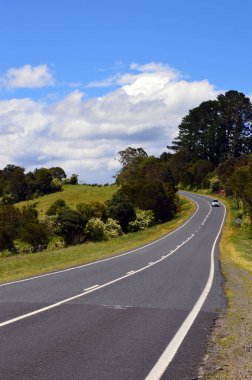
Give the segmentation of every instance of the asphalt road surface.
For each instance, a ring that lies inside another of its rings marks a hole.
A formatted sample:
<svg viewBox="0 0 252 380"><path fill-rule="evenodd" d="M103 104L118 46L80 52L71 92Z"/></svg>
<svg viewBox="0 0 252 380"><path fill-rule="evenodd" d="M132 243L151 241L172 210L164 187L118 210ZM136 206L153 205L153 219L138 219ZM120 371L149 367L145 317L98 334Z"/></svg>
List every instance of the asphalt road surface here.
<svg viewBox="0 0 252 380"><path fill-rule="evenodd" d="M197 209L193 216L180 228L163 238L142 248L94 263L21 281L0 285L0 380L42 379L51 380L75 379L100 380L116 380L195 379L206 348L207 339L218 309L226 307L222 289L222 280L218 260L218 241L225 215L225 206L212 208L210 199L203 196L188 194L197 204Z"/></svg>

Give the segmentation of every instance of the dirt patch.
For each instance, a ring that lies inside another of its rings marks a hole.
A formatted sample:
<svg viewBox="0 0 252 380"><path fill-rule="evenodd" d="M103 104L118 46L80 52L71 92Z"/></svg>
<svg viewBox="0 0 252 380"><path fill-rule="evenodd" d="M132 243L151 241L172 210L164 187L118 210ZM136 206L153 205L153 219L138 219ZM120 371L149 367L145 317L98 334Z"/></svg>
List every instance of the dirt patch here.
<svg viewBox="0 0 252 380"><path fill-rule="evenodd" d="M213 380L221 380L225 379L232 380L252 379L252 273L245 270L235 264L231 259L226 257L223 261L222 265L226 279L225 290L228 297L228 307L225 314L220 314L213 327L213 332L208 345L208 349L199 372L198 379Z"/></svg>

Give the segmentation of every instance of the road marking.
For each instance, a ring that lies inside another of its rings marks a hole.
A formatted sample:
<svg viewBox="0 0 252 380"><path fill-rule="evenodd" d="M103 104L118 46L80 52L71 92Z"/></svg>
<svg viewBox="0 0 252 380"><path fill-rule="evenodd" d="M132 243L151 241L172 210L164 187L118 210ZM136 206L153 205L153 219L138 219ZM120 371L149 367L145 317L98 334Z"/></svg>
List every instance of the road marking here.
<svg viewBox="0 0 252 380"><path fill-rule="evenodd" d="M126 273L127 274L132 274L136 272L133 270Z"/></svg>
<svg viewBox="0 0 252 380"><path fill-rule="evenodd" d="M182 246L187 243L184 242L178 247L168 254L162 258L154 262L151 262L147 265L137 270L129 272L125 275L109 282L102 285L93 286L90 288L85 289L82 293L76 295L60 301L45 307L26 314L20 316L6 321L1 323L0 324L0 328L5 326L16 322L41 313L57 307L68 302L72 301L76 299L84 296L98 290L120 281L130 276L134 275L143 271L161 262L174 253ZM193 233L189 239L191 239L194 235Z"/></svg>
<svg viewBox="0 0 252 380"><path fill-rule="evenodd" d="M100 286L98 285L98 284L91 287L84 289L82 290L84 291L88 291L96 288Z"/></svg>
<svg viewBox="0 0 252 380"><path fill-rule="evenodd" d="M157 243L160 241L165 239L181 229L190 222L192 218L196 215L199 209L199 205L198 204L195 200L191 199L196 205L196 209L192 216L183 224L179 227L173 231L162 237L150 243L143 246L127 252L104 259L89 263L69 268L62 270L44 274L27 278L25 279L14 281L6 283L0 284L0 287L7 286L23 282L30 281L35 279L39 279L44 277L51 276L67 272L69 271L81 269L88 266L94 265L119 258L144 249Z"/></svg>
<svg viewBox="0 0 252 380"><path fill-rule="evenodd" d="M211 263L209 275L207 282L199 298L173 338L168 345L162 354L157 362L148 375L144 380L159 380L167 368L177 352L184 339L192 325L203 305L209 293L212 286L214 275L214 253L217 242L222 230L225 219L226 213L226 208L224 204L224 214L222 222L219 230L214 242L211 252Z"/></svg>

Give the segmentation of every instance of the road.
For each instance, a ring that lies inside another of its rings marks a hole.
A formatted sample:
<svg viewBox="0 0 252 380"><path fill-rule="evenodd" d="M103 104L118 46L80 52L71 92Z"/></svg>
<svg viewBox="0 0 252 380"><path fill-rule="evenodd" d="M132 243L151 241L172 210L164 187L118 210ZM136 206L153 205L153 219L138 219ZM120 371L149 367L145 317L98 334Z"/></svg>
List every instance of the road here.
<svg viewBox="0 0 252 380"><path fill-rule="evenodd" d="M190 379L197 377L198 369L205 351L207 338L218 309L225 306L222 288L222 280L218 260L218 241L225 215L225 207L211 208L210 200L206 197L193 194L186 194L197 203L197 209L193 216L181 227L165 237L142 248L97 262L74 268L7 284L0 284L0 380L19 379L53 379L118 380Z"/></svg>

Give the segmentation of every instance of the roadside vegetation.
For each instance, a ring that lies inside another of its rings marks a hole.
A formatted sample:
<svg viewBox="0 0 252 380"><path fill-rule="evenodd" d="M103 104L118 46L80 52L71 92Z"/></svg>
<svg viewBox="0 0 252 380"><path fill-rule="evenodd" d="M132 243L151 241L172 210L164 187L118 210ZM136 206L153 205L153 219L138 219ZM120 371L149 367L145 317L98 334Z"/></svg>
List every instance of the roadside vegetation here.
<svg viewBox="0 0 252 380"><path fill-rule="evenodd" d="M240 228L236 224L237 215L242 211L238 202L224 200L228 210L227 219L223 232L220 244L221 260L221 266L223 274L225 278L225 291L228 302L228 306L226 311L221 311L218 319L216 320L206 356L201 371L202 378L209 380L220 380L235 379L240 380L252 378L252 270L252 234L248 219L244 220Z"/></svg>
<svg viewBox="0 0 252 380"><path fill-rule="evenodd" d="M175 229L184 222L192 214L195 209L195 204L181 196L180 211L176 214L172 220L162 224L155 225L146 229L142 230L137 233L132 232L107 241L93 242L71 246L51 251L47 250L42 253L32 254L25 254L8 257L4 257L0 258L0 282L5 282L20 279L25 277L49 272L55 270L82 264L94 261L138 247L151 242L165 235Z"/></svg>

